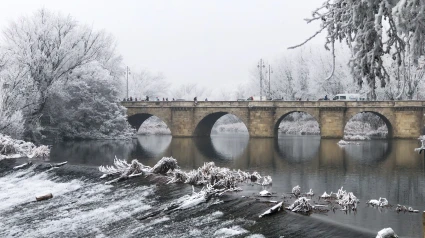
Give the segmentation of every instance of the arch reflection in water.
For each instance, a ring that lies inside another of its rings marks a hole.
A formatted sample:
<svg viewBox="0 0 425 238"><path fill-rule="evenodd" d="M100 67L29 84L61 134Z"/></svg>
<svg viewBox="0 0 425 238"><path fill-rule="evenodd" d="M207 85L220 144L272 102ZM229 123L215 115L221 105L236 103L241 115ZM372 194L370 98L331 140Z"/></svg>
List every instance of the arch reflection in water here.
<svg viewBox="0 0 425 238"><path fill-rule="evenodd" d="M321 141L319 136L298 136L282 135L276 140L278 154L282 157L282 159L297 163L303 162L310 161L317 157Z"/></svg>
<svg viewBox="0 0 425 238"><path fill-rule="evenodd" d="M172 140L172 136L170 135L156 135L152 136L148 135L138 135L137 138L138 145L137 149L139 150L135 152L135 153L143 158L151 158L161 156L168 148Z"/></svg>
<svg viewBox="0 0 425 238"><path fill-rule="evenodd" d="M211 137L211 141L212 147L215 152L215 156L217 156L217 158L224 159L234 159L240 157L246 149L248 145L249 137L249 135L238 135L230 136L216 135Z"/></svg>
<svg viewBox="0 0 425 238"><path fill-rule="evenodd" d="M381 162L388 158L392 148L391 143L386 140L371 140L369 141L356 142L355 144L350 144L346 146L341 147L345 152L347 159L355 161L359 163L363 163L367 164Z"/></svg>

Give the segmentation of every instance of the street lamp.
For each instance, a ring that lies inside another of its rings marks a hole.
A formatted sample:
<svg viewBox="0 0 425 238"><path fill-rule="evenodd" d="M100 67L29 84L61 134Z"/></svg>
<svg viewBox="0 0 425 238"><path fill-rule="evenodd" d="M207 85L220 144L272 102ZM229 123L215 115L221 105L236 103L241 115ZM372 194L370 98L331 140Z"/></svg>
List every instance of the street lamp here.
<svg viewBox="0 0 425 238"><path fill-rule="evenodd" d="M129 97L129 88L128 81L128 77L130 73L130 70L128 66L126 68L126 77L127 81L126 79L127 85L127 100Z"/></svg>
<svg viewBox="0 0 425 238"><path fill-rule="evenodd" d="M272 68L271 70L271 66L269 63L268 67L268 71L267 69L266 74L268 73L268 97L271 98L271 92L270 81L271 83L270 76L272 72L273 74Z"/></svg>
<svg viewBox="0 0 425 238"><path fill-rule="evenodd" d="M262 69L266 67L265 66L264 63L262 59L260 59L260 61L257 66L258 69L259 67L260 75L260 101L262 101L262 90L263 92L262 86L262 82L263 78Z"/></svg>

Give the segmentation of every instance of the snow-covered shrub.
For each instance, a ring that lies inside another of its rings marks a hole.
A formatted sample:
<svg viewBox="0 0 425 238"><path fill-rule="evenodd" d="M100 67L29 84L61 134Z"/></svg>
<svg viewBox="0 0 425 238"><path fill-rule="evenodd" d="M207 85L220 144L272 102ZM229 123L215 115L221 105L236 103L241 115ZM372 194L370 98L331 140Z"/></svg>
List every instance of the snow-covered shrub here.
<svg viewBox="0 0 425 238"><path fill-rule="evenodd" d="M0 134L0 159L25 157L32 158L36 157L37 158L47 158L50 154L50 149L46 146L42 145L38 147L32 143L21 140L13 139L9 136Z"/></svg>
<svg viewBox="0 0 425 238"><path fill-rule="evenodd" d="M293 212L309 213L312 212L313 208L313 206L308 202L311 200L305 197L300 197L292 204L287 208Z"/></svg>

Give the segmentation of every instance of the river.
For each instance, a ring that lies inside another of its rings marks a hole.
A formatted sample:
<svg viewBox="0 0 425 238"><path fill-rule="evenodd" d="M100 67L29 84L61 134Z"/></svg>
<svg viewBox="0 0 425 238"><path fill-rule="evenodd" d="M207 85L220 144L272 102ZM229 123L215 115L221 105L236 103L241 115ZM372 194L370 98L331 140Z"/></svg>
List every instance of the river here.
<svg viewBox="0 0 425 238"><path fill-rule="evenodd" d="M373 237L381 229L391 227L400 237L422 237L422 212L425 208L425 172L424 157L414 152L414 148L419 147L419 140L375 140L358 142L341 147L337 144L338 140L325 139L315 136L281 136L277 139L250 138L245 135L217 135L210 138L173 138L169 136L139 136L130 141L103 141L61 142L52 145L50 162L68 161L68 165L52 171L43 171L33 167L27 170L11 172L10 167L25 161L15 160L0 163L0 224L0 237L229 237ZM112 165L114 156L128 160L137 159L144 164L152 166L164 156L171 156L177 159L179 166L184 170L196 169L205 163L212 161L219 166L248 171L256 171L263 175L271 175L274 184L266 189L274 193L273 200L282 200L282 193L290 193L294 186L299 185L304 193L312 189L316 196L343 188L357 196L360 200L357 212L331 211L327 213L308 216L285 212L268 217L257 217L271 206L259 200L254 195L265 188L258 185L242 185L244 191L232 193L187 210L170 213L162 213L150 219L140 220L141 216L192 191L191 186L184 184L167 184L162 177L146 177L136 178L113 185L105 185L97 169L99 165ZM418 209L420 213L396 213L395 208L375 208L367 206L366 201L386 197L391 205L401 204ZM34 197L51 191L55 197L51 200L35 203Z"/></svg>

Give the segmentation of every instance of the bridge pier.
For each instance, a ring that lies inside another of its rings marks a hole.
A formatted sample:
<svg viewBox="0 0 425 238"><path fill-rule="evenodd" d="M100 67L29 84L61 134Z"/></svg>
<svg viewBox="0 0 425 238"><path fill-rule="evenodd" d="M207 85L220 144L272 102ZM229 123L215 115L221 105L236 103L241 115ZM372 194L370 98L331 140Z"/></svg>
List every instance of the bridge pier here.
<svg viewBox="0 0 425 238"><path fill-rule="evenodd" d="M334 138L339 139L343 138L344 134L345 122L344 117L345 119L345 112L346 108L342 107L322 107L324 108L320 108L319 119L318 121L320 126L321 138Z"/></svg>
<svg viewBox="0 0 425 238"><path fill-rule="evenodd" d="M248 114L249 121L247 126L250 137L275 137L274 128L275 108L269 107L251 107L249 110L249 116Z"/></svg>

